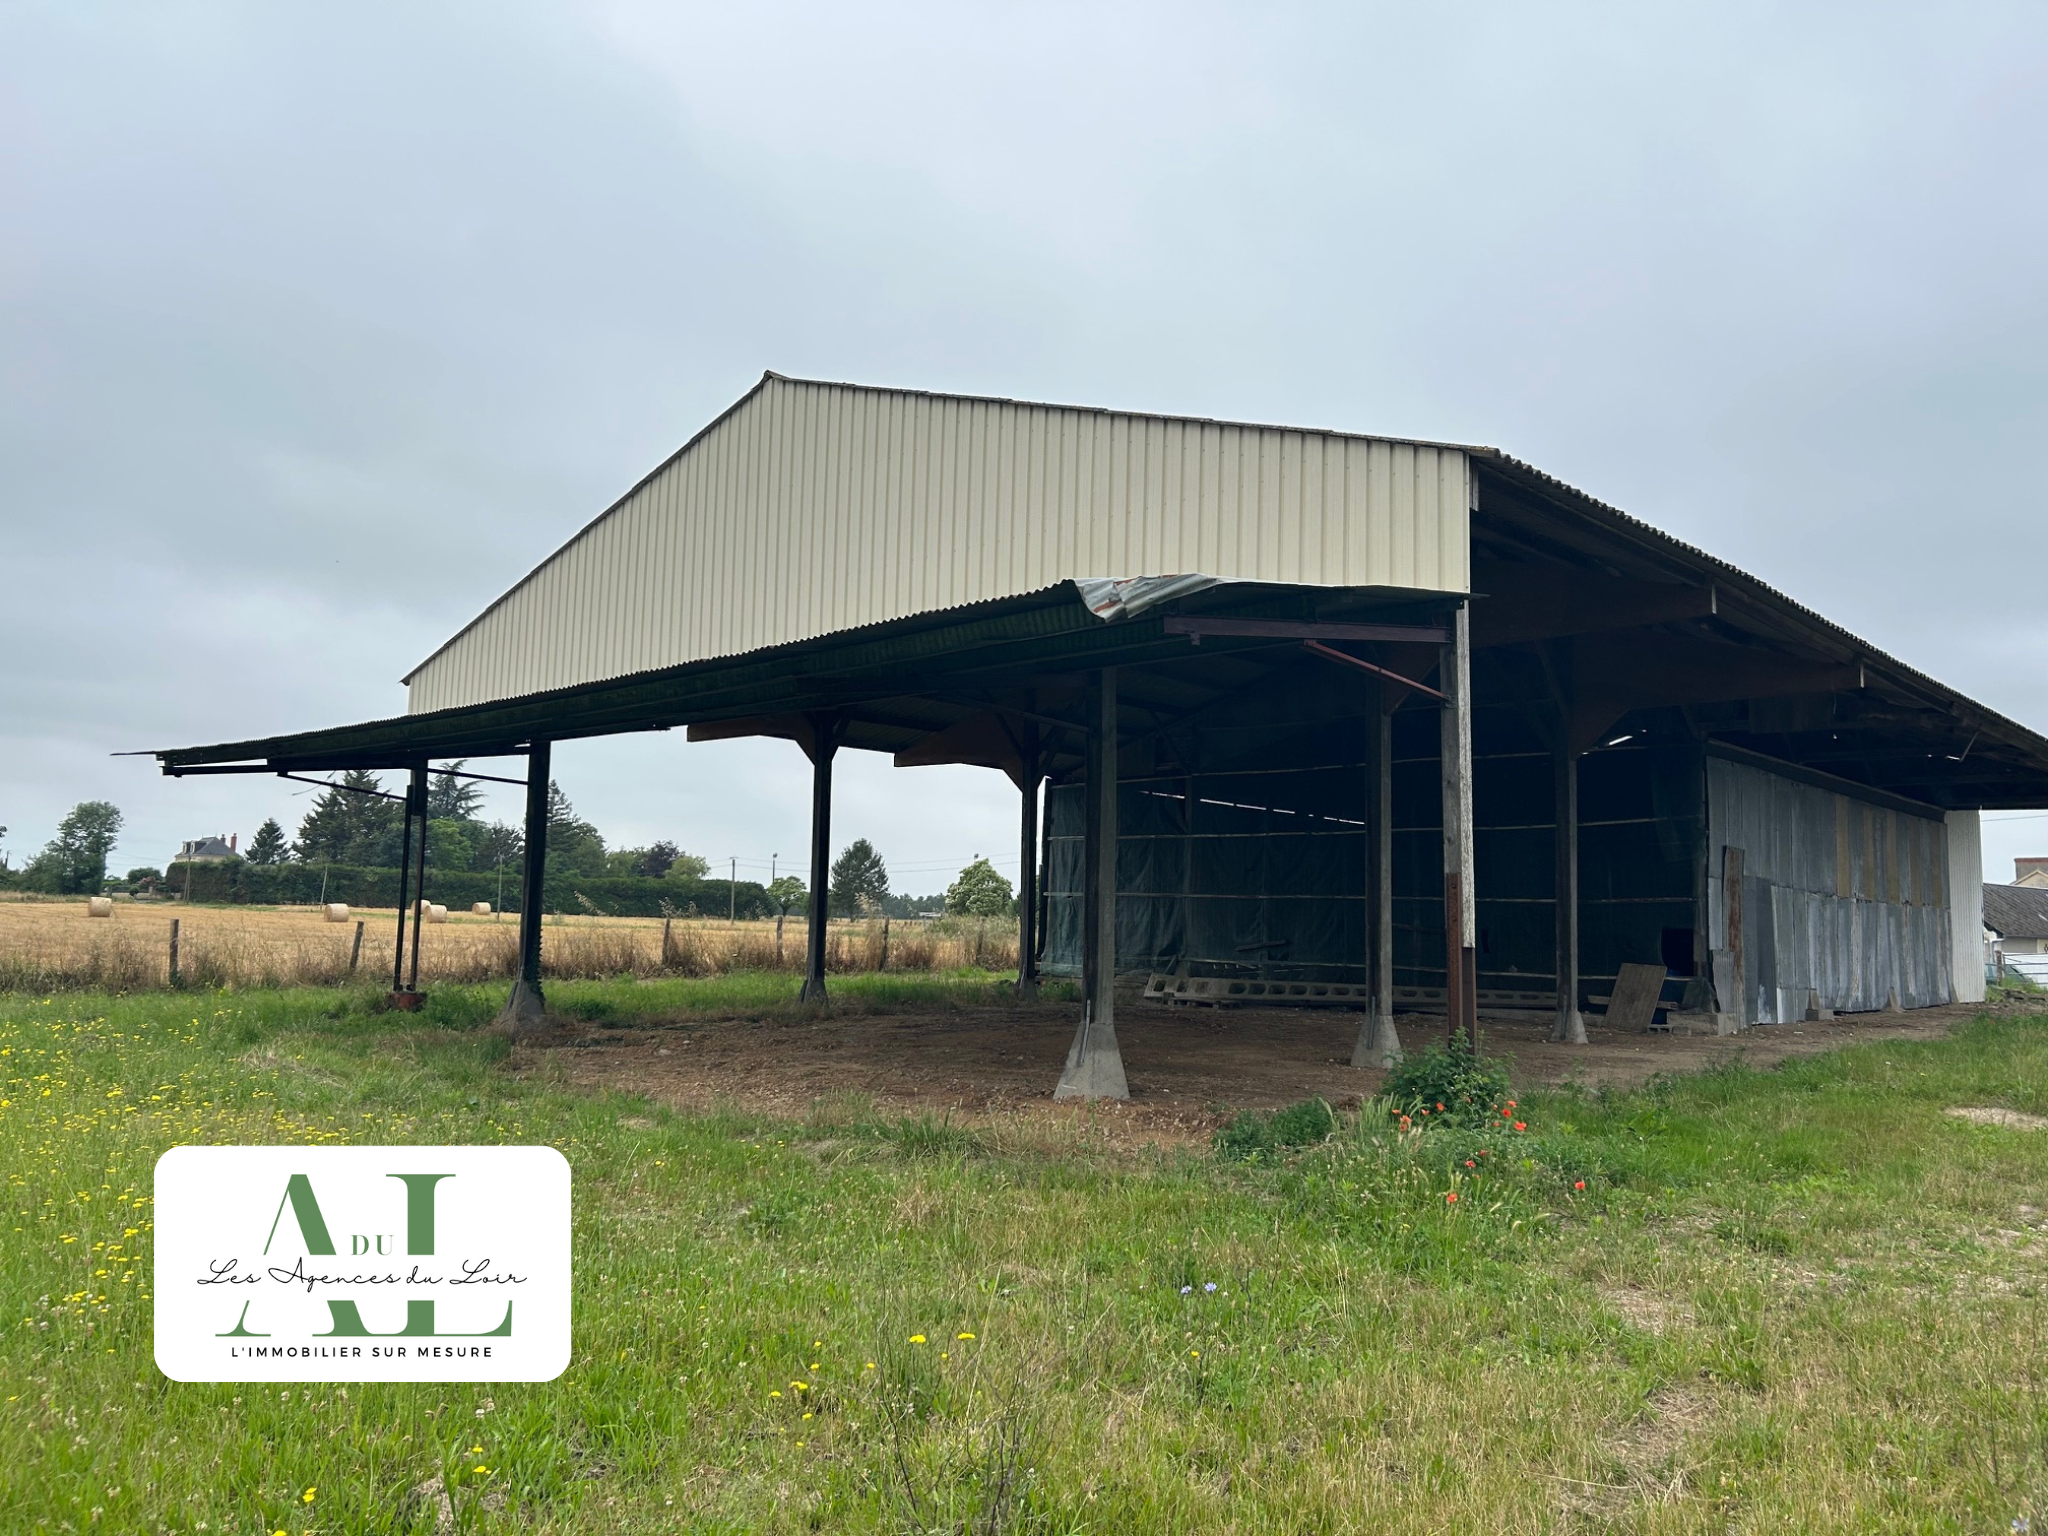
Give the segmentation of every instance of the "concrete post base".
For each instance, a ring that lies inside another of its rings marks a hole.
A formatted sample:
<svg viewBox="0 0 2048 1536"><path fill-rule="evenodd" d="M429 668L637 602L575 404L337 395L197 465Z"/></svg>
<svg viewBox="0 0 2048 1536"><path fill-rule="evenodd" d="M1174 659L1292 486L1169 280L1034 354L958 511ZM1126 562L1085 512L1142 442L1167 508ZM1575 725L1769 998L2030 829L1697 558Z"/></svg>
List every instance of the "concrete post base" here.
<svg viewBox="0 0 2048 1536"><path fill-rule="evenodd" d="M1094 1021L1090 1012L1084 1014L1054 1093L1055 1100L1083 1098L1129 1099L1125 1072L1112 1021Z"/></svg>
<svg viewBox="0 0 2048 1536"><path fill-rule="evenodd" d="M507 1003L493 1022L492 1030L516 1039L545 1032L549 1028L541 984L520 979L515 981Z"/></svg>
<svg viewBox="0 0 2048 1536"><path fill-rule="evenodd" d="M1549 1038L1550 1042L1583 1045L1588 1043L1583 1016L1580 1010L1575 1007L1568 1010L1560 1009L1555 1019Z"/></svg>
<svg viewBox="0 0 2048 1536"><path fill-rule="evenodd" d="M1391 1069L1402 1059L1403 1051L1391 1016L1383 1015L1376 1004L1367 1010L1361 1022L1350 1063L1356 1069Z"/></svg>

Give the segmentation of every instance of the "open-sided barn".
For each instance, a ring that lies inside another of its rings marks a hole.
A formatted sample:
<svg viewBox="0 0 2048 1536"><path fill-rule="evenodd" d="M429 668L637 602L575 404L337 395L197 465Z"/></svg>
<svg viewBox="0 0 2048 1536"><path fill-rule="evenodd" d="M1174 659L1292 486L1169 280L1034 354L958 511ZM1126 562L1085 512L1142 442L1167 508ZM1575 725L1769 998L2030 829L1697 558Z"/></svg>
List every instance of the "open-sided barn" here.
<svg viewBox="0 0 2048 1536"><path fill-rule="evenodd" d="M1020 787L1025 989L1040 969L1081 975L1085 1002L1060 1092L1122 1095L1114 976L1143 972L1155 993L1357 1006L1360 1066L1392 1059L1399 1012L1434 1012L1475 1033L1480 1010L1545 1008L1560 1040L1584 1039L1580 1010L1654 967L1651 1000L1727 1030L1833 1010L1913 1007L1982 997L1979 809L2048 805L2048 741L1889 657L1749 575L1490 448L801 381L771 374L410 673L405 716L299 735L158 752L167 774L406 768L421 787L430 758L526 755L532 845L513 1021L539 1016L540 873L551 741L686 726L691 740L761 734L795 741L814 762L812 889L824 885L833 755L842 747L890 752L900 764L971 763L1006 772ZM823 996L823 926L813 921L810 992Z"/></svg>

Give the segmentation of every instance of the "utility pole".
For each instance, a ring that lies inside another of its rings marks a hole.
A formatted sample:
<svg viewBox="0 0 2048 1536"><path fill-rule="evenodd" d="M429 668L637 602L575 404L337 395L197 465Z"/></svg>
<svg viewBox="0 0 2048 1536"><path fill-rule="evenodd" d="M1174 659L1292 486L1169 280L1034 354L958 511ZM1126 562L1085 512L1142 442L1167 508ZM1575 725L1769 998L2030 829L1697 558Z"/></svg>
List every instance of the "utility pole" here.
<svg viewBox="0 0 2048 1536"><path fill-rule="evenodd" d="M736 926L736 855L730 858L729 889L729 926Z"/></svg>

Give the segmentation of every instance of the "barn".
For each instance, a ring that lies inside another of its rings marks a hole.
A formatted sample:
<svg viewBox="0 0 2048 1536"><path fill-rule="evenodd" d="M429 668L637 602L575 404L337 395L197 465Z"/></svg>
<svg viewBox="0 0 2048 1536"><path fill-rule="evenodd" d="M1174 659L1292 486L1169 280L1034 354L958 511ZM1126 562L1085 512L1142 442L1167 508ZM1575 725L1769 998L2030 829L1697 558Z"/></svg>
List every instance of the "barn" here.
<svg viewBox="0 0 2048 1536"><path fill-rule="evenodd" d="M771 373L410 672L403 716L293 735L156 752L166 774L407 769L419 806L430 760L523 756L532 849L510 1028L541 1018L540 891L550 744L591 735L683 729L692 742L753 734L790 740L813 764L811 888L824 886L837 752L885 751L901 766L964 762L1008 774L1019 790L1021 990L1054 973L1080 977L1082 1001L1059 1095L1124 1096L1115 1014L1135 996L1349 1008L1358 1016L1355 1066L1385 1065L1422 1026L1479 1034L1481 1015L1542 1013L1558 1041L1583 1041L1583 1012L1628 991L1650 1021L1729 1032L1834 1011L1913 1008L1983 997L1980 810L2048 806L2048 740L1916 671L1747 574L1493 448L791 379ZM806 995L825 996L824 929L813 920Z"/></svg>

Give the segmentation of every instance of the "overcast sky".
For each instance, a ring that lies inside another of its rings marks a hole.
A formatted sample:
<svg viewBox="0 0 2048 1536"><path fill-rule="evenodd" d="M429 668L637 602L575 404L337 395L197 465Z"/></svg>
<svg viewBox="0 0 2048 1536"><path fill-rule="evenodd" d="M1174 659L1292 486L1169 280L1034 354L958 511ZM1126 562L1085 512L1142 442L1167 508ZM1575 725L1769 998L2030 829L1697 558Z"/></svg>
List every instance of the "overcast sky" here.
<svg viewBox="0 0 2048 1536"><path fill-rule="evenodd" d="M272 779L170 782L116 751L260 735L402 712L402 674L769 369L800 375L1492 443L1745 567L1882 647L2039 730L2048 725L2048 529L2038 475L2048 418L2048 5L1293 5L532 5L0 4L0 825L18 864L79 798L111 798L129 817L115 865L162 864L182 838L300 818L306 802ZM615 845L665 837L749 873L802 857L807 765L788 743L685 744L677 734L560 747L557 777ZM902 888L933 889L976 852L1014 868L1013 796L997 774L846 757L834 830L876 841ZM1988 873L2048 844L2047 815L1986 829Z"/></svg>

